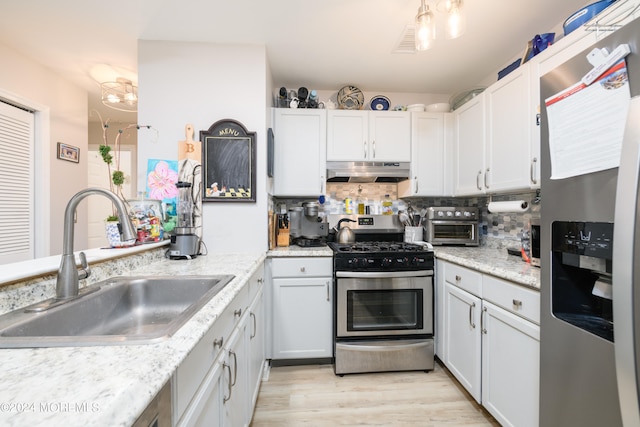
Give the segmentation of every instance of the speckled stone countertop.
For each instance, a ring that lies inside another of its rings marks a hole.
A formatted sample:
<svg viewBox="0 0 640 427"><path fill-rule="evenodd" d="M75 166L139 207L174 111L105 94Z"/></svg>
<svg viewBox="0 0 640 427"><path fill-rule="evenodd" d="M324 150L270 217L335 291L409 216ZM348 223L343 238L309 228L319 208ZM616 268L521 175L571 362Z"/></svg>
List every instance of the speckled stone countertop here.
<svg viewBox="0 0 640 427"><path fill-rule="evenodd" d="M204 335L224 309L245 284L265 258L265 253L235 254L211 254L191 260L164 260L129 271L128 275L146 274L179 276L183 275L232 274L236 277L216 296L169 339L158 344L90 347L71 347L28 349L0 349L0 426L130 426L171 376L186 356Z"/></svg>
<svg viewBox="0 0 640 427"><path fill-rule="evenodd" d="M540 288L540 269L525 262L519 257L508 254L506 249L494 249L483 247L444 247L436 246L434 249L436 257L443 260L458 264L471 269L517 283L524 286L539 290Z"/></svg>
<svg viewBox="0 0 640 427"><path fill-rule="evenodd" d="M296 245L292 245L287 247L278 247L267 252L267 256L272 258L276 257L329 257L333 256L333 252L328 246L312 247L301 247Z"/></svg>

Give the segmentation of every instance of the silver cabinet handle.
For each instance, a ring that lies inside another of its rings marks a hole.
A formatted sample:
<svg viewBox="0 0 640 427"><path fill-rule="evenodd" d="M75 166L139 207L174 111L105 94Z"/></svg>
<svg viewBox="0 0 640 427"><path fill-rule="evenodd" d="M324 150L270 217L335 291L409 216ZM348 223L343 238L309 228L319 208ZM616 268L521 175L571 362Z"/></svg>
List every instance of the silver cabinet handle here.
<svg viewBox="0 0 640 427"><path fill-rule="evenodd" d="M482 172L483 171L479 171L477 177L477 186L478 190L482 190L481 181L480 176L481 178Z"/></svg>
<svg viewBox="0 0 640 427"><path fill-rule="evenodd" d="M534 157L531 162L530 171L530 177L531 181L533 184L537 184L536 170L537 158L538 157Z"/></svg>
<svg viewBox="0 0 640 427"><path fill-rule="evenodd" d="M304 273L305 271L306 273L306 269L304 266L300 268L300 272Z"/></svg>
<svg viewBox="0 0 640 427"><path fill-rule="evenodd" d="M229 376L228 387L228 398L227 396L223 396L223 404L230 400L232 392L232 386L231 381L232 379L231 374L231 370L230 365L225 362L223 364L223 368L226 368Z"/></svg>
<svg viewBox="0 0 640 427"><path fill-rule="evenodd" d="M415 194L419 193L418 192L419 187L417 186L419 186L418 177L416 176L414 177L415 181Z"/></svg>
<svg viewBox="0 0 640 427"><path fill-rule="evenodd" d="M234 311L234 317L241 317L242 313L242 309L238 309Z"/></svg>
<svg viewBox="0 0 640 427"><path fill-rule="evenodd" d="M476 326L474 322L473 321L473 313L476 303L475 305L475 302L471 304L469 308L469 322L472 328L475 329Z"/></svg>
<svg viewBox="0 0 640 427"><path fill-rule="evenodd" d="M229 355L232 355L234 360L234 373L233 380L231 385L234 386L236 385L237 375L237 365L238 365L237 361L237 357L236 353L230 350L229 351Z"/></svg>
<svg viewBox="0 0 640 427"><path fill-rule="evenodd" d="M364 151L363 149L364 154L364 158L367 158L367 143L365 140L363 143Z"/></svg>
<svg viewBox="0 0 640 427"><path fill-rule="evenodd" d="M376 155L375 140L372 143L372 158L375 159Z"/></svg>
<svg viewBox="0 0 640 427"><path fill-rule="evenodd" d="M483 307L480 320L481 320L481 333L483 334L487 334L487 329L486 331L485 325L484 316L486 316L487 311L487 307Z"/></svg>
<svg viewBox="0 0 640 427"><path fill-rule="evenodd" d="M257 333L257 323L255 314L252 312L250 312L250 316L252 317L253 321L253 332L250 336L250 339L252 339L256 337Z"/></svg>
<svg viewBox="0 0 640 427"><path fill-rule="evenodd" d="M326 284L326 290L327 292L326 297L326 301L330 301L330 281L327 281Z"/></svg>
<svg viewBox="0 0 640 427"><path fill-rule="evenodd" d="M456 282L458 282L462 280L461 276L457 275L455 277Z"/></svg>
<svg viewBox="0 0 640 427"><path fill-rule="evenodd" d="M484 177L484 182L485 188L489 188L488 180L489 176L490 168L487 168Z"/></svg>
<svg viewBox="0 0 640 427"><path fill-rule="evenodd" d="M320 176L320 194L324 194L325 193L324 188L324 184L325 186L326 181L324 176Z"/></svg>
<svg viewBox="0 0 640 427"><path fill-rule="evenodd" d="M522 308L522 301L514 299L512 300L513 306L513 308L516 310L518 310Z"/></svg>
<svg viewBox="0 0 640 427"><path fill-rule="evenodd" d="M263 278L259 278L257 281L257 283L262 284L264 283L264 279Z"/></svg>
<svg viewBox="0 0 640 427"><path fill-rule="evenodd" d="M213 343L213 347L214 349L217 347L222 348L223 343L224 341L224 337L220 337L220 339L214 339Z"/></svg>

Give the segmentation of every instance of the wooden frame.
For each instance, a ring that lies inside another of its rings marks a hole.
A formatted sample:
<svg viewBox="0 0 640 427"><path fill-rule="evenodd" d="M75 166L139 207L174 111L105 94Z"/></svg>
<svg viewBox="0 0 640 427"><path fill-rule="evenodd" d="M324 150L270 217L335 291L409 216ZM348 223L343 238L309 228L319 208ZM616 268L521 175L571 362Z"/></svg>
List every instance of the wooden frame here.
<svg viewBox="0 0 640 427"><path fill-rule="evenodd" d="M69 162L79 163L79 158L80 152L78 147L72 146L58 141L57 146L57 158L62 160L71 161Z"/></svg>
<svg viewBox="0 0 640 427"><path fill-rule="evenodd" d="M245 202L256 202L256 133L247 131L243 125L235 120L225 119L215 123L206 131L200 131L200 141L202 142L203 202L219 201L228 202L234 201Z"/></svg>

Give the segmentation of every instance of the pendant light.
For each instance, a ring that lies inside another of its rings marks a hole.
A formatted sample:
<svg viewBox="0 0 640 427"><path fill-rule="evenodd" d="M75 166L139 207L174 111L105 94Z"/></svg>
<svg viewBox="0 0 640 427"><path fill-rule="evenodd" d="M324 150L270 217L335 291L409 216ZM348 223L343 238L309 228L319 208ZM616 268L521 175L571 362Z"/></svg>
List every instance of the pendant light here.
<svg viewBox="0 0 640 427"><path fill-rule="evenodd" d="M425 2L425 0L421 0L421 5L415 19L415 47L417 51L424 51L430 48L436 37L436 32L434 16Z"/></svg>
<svg viewBox="0 0 640 427"><path fill-rule="evenodd" d="M459 37L466 31L466 17L462 10L463 2L462 0L446 0L447 22L447 39L454 39Z"/></svg>

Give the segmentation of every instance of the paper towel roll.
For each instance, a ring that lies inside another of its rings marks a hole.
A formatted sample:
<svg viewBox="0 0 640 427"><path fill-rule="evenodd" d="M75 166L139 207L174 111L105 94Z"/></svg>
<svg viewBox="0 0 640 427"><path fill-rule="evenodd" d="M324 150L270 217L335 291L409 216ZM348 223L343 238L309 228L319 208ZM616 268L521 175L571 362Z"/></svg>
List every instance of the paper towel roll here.
<svg viewBox="0 0 640 427"><path fill-rule="evenodd" d="M487 208L490 213L513 212L524 212L528 210L529 206L528 202L521 200L516 200L514 201L510 201L490 202Z"/></svg>

